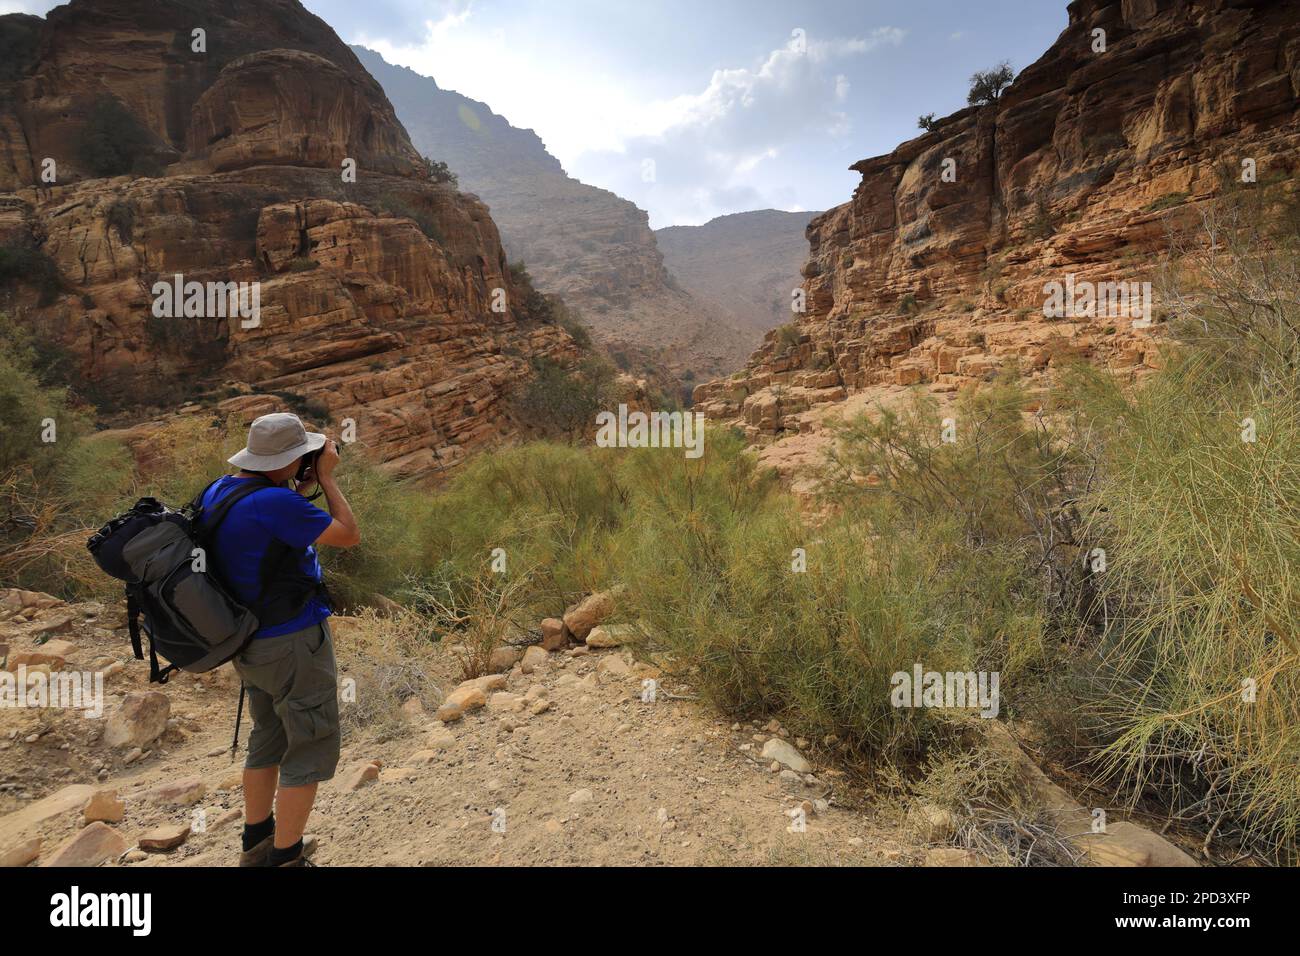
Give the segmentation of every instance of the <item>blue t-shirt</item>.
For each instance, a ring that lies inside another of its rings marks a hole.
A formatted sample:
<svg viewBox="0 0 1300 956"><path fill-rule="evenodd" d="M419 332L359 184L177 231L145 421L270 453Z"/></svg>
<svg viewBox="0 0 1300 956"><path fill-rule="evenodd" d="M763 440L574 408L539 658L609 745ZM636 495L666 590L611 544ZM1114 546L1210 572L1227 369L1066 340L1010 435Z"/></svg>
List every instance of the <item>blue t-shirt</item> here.
<svg viewBox="0 0 1300 956"><path fill-rule="evenodd" d="M331 516L297 492L284 487L269 487L252 493L234 505L218 527L215 540L217 569L242 603L251 604L260 597L262 563L273 538L296 550L306 549L301 564L302 571L320 582L322 573L313 544L332 522ZM252 636L256 639L281 635L307 628L324 620L330 613L328 606L314 595L299 615L285 622L261 628ZM206 491L201 502L205 509L211 508L242 483L258 479L224 475Z"/></svg>

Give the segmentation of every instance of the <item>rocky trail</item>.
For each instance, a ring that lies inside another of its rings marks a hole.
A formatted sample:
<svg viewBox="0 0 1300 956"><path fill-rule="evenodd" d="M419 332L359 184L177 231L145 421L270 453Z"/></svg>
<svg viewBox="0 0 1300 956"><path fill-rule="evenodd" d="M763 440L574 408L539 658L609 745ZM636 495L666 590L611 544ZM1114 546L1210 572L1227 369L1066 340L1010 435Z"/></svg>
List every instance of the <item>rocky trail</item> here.
<svg viewBox="0 0 1300 956"><path fill-rule="evenodd" d="M785 766L774 773L772 751L802 769L803 761L789 746L764 748L778 730L723 722L682 690L657 687L654 701L643 699L648 670L616 649L547 652L535 647L507 672L472 681L464 716L443 722L416 700L380 732L347 732L336 779L322 786L311 825L320 865L651 864L890 863L908 851L865 816L843 807L835 793L836 771L797 773ZM241 819L240 764L228 754L239 684L230 667L202 676L176 674L162 689L149 689L147 662L133 661L118 611L91 604L66 606L37 595L31 620L7 626L10 666L100 669L106 676L106 720L95 720L62 710L5 708L0 714L0 855L4 863L96 865L231 865L237 858ZM335 632L343 678L350 621L337 618ZM167 706L140 705L143 696L165 696ZM163 853L139 847L181 841ZM51 632L57 635L40 648L27 643ZM790 812L802 807L804 828Z"/></svg>
<svg viewBox="0 0 1300 956"><path fill-rule="evenodd" d="M725 721L682 687L618 647L619 626L596 627L576 647L501 649L493 658L501 672L460 683L455 653L439 650L431 658L436 700L410 696L385 717L356 720L343 693L343 755L335 779L322 786L309 830L317 840L316 862L322 865L979 865L988 861L950 841L939 818L923 825L865 800L842 769L813 763L817 749L776 724ZM53 674L103 674L103 719L65 708L7 706L0 710L0 866L228 866L237 861L242 813L240 762L228 753L239 685L231 667L203 675L177 674L162 688L148 685L148 664L132 659L120 608L62 602L34 592L0 591L0 645L7 645L7 674L37 683ZM1192 861L1166 841L1128 823L1133 832L1094 861L1135 865ZM365 670L364 652L385 618L334 619L342 685ZM1057 788L1045 798L1059 803L1064 816L1086 814ZM559 620L543 623L549 646L563 630Z"/></svg>

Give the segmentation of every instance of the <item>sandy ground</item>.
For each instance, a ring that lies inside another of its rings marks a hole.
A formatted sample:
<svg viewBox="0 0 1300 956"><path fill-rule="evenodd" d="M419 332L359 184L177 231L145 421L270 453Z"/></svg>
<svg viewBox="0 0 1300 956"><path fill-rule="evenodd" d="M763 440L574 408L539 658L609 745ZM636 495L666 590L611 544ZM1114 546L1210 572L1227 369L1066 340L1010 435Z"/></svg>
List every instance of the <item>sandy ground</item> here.
<svg viewBox="0 0 1300 956"><path fill-rule="evenodd" d="M777 773L758 753L774 732L751 724L734 725L692 698L690 687L660 684L655 702L642 701L642 677L627 671L627 652L612 649L576 656L556 651L530 675L513 668L502 692L550 702L541 714L485 707L445 725L426 712L348 732L336 780L322 786L309 831L319 839L315 861L323 865L621 865L908 864L924 860L924 847L909 843L902 831L859 809L847 778L822 765L805 777ZM125 748L109 749L99 739L105 722L51 709L0 710L0 853L21 838L42 837L41 863L83 828L82 798L34 824L65 787L78 784L116 790L125 807L123 820L111 824L133 848L141 835L164 823L189 824L194 828L183 846L164 854L133 852L106 865L233 865L237 859L242 801L238 763L228 753L239 684L230 668L200 677L178 674L165 687L172 713L166 733L128 764ZM39 620L70 609L76 621L58 636L77 646L68 668L106 668L109 711L126 692L149 690L147 664L132 660L117 610L83 605L43 611ZM377 779L350 791L344 780L352 768L375 759L383 765ZM157 802L150 790L189 779L192 785L180 802ZM814 805L802 829L788 813L806 801ZM11 645L22 648L24 626L5 625ZM455 670L447 667L445 687L456 686Z"/></svg>

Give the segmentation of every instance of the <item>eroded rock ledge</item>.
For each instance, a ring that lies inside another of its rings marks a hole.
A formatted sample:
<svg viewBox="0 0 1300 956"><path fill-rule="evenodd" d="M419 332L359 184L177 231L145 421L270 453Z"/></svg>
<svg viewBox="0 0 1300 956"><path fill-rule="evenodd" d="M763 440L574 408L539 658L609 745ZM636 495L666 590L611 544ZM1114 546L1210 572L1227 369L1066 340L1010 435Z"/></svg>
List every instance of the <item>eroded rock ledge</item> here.
<svg viewBox="0 0 1300 956"><path fill-rule="evenodd" d="M1177 231L1197 224L1203 203L1239 183L1242 159L1254 159L1259 184L1293 182L1300 142L1300 27L1293 4L1197 0L1074 0L1067 29L1041 58L1022 72L995 105L961 110L889 154L853 165L863 178L850 201L815 218L808 228L810 254L803 271L808 311L795 326L773 331L736 376L698 386L694 399L709 416L741 422L751 438L764 443L818 426L817 410L853 395L920 385L942 394L977 384L1012 362L1037 379L1068 359L1084 358L1130 378L1158 365L1162 310L1157 299L1149 330L1112 317L1044 318L1044 285L1050 281L1132 282L1152 280L1154 260ZM1107 53L1092 52L1093 30L1106 30ZM950 158L956 181L946 182L940 173Z"/></svg>

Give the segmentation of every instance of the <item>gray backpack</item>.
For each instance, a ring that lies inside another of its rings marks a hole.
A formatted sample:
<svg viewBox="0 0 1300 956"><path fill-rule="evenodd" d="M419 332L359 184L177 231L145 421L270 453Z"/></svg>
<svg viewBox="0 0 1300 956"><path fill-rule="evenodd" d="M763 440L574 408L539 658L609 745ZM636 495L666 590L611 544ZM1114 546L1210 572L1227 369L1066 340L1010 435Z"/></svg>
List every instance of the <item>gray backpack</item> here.
<svg viewBox="0 0 1300 956"><path fill-rule="evenodd" d="M212 568L213 553L208 546L229 510L246 496L274 485L269 479L249 482L233 490L209 511L202 507L203 492L181 510L172 510L151 497L140 500L131 510L107 523L87 544L90 551L103 571L126 582L128 625L135 657L142 660L141 631L149 640L150 682L165 683L173 670L197 673L208 672L236 656L248 643L260 624L256 609L243 605ZM159 655L169 663L160 668Z"/></svg>

